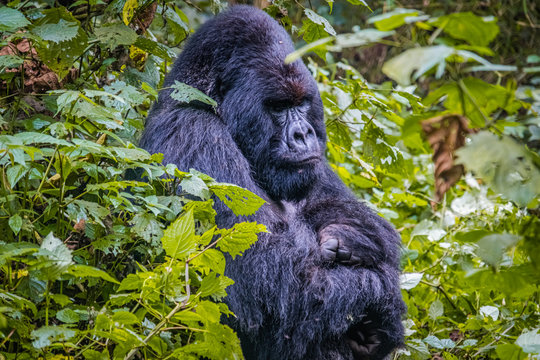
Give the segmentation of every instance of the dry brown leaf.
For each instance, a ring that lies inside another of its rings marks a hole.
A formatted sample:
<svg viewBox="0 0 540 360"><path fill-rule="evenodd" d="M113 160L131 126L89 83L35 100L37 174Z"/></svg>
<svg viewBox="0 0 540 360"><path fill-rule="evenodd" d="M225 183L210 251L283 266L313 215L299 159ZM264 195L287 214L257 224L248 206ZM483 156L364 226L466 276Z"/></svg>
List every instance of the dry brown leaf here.
<svg viewBox="0 0 540 360"><path fill-rule="evenodd" d="M466 135L472 132L468 125L468 119L462 115L452 114L447 114L428 119L422 122L422 128L433 151L433 161L435 165L435 202L432 203L432 207L442 200L443 196L462 176L464 170L462 165L455 165L454 162L455 151L464 145Z"/></svg>
<svg viewBox="0 0 540 360"><path fill-rule="evenodd" d="M78 71L74 68L71 69L69 74L60 82L56 74L51 69L41 62L35 49L28 39L22 39L15 43L9 43L0 49L0 56L5 55L14 55L19 56L25 59L22 66L24 71L24 91L27 93L43 93L49 90L53 90L63 88L64 84L71 81L76 78ZM22 68L6 69L7 72L20 72ZM5 88L7 82L3 81L0 84L0 89Z"/></svg>

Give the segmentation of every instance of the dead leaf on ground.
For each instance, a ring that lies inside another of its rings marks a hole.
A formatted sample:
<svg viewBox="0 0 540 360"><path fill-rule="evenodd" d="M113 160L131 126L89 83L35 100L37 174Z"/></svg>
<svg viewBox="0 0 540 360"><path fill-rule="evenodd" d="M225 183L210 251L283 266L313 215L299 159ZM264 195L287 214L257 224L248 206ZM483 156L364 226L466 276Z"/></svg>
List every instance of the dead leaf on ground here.
<svg viewBox="0 0 540 360"><path fill-rule="evenodd" d="M0 49L0 56L5 55L14 55L25 59L22 66L24 74L24 91L27 93L44 93L49 90L62 89L65 83L73 81L77 75L77 69L72 68L66 77L61 81L59 81L57 75L39 59L37 52L28 39L22 39L17 42L11 42ZM21 73L21 67L4 70L7 72ZM0 89L5 89L7 85L5 81L0 81Z"/></svg>

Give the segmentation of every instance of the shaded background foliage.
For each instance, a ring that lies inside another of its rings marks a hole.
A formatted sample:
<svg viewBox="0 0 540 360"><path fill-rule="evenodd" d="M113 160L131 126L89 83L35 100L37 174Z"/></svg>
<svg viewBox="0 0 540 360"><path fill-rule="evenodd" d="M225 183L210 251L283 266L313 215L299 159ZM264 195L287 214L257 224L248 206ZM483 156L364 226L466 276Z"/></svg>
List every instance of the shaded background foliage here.
<svg viewBox="0 0 540 360"><path fill-rule="evenodd" d="M265 228L262 224L242 223L229 230L215 228L212 196L222 199L240 216L255 212L262 200L233 185L221 184L195 170L185 174L135 146L147 112L156 97L165 73L188 35L203 21L228 5L219 1L157 1L143 0L15 1L0 8L0 182L0 359L212 358L242 358L236 335L218 320L230 311L220 301L232 281L223 275L226 253L239 257ZM304 57L320 85L328 129L328 157L340 177L383 216L393 222L403 238L402 289L408 307L406 348L393 355L397 359L537 359L540 353L539 293L540 229L538 196L540 192L540 97L539 8L533 1L341 1L281 2L254 1L289 29L299 48L290 58ZM213 104L205 95L178 82L172 95L181 101L201 100ZM148 182L129 181L128 171L143 168ZM184 193L174 194L180 183Z"/></svg>

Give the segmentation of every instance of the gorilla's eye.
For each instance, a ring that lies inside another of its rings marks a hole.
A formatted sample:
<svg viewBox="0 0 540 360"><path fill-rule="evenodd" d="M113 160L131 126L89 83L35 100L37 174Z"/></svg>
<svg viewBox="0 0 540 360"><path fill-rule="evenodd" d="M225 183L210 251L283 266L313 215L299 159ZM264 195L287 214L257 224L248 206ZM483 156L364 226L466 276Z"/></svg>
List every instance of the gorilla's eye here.
<svg viewBox="0 0 540 360"><path fill-rule="evenodd" d="M280 99L278 100L269 100L265 101L265 106L269 111L274 112L282 112L293 107L293 105L292 101L284 99Z"/></svg>

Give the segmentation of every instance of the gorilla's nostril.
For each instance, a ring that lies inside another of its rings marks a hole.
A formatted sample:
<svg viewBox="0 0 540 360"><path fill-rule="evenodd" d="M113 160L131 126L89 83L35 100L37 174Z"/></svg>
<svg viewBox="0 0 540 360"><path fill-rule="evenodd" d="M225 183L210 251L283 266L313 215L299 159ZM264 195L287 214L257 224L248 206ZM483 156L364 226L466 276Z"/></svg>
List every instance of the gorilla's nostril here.
<svg viewBox="0 0 540 360"><path fill-rule="evenodd" d="M296 132L293 137L295 141L303 141L304 139L304 137L302 133L298 132Z"/></svg>

